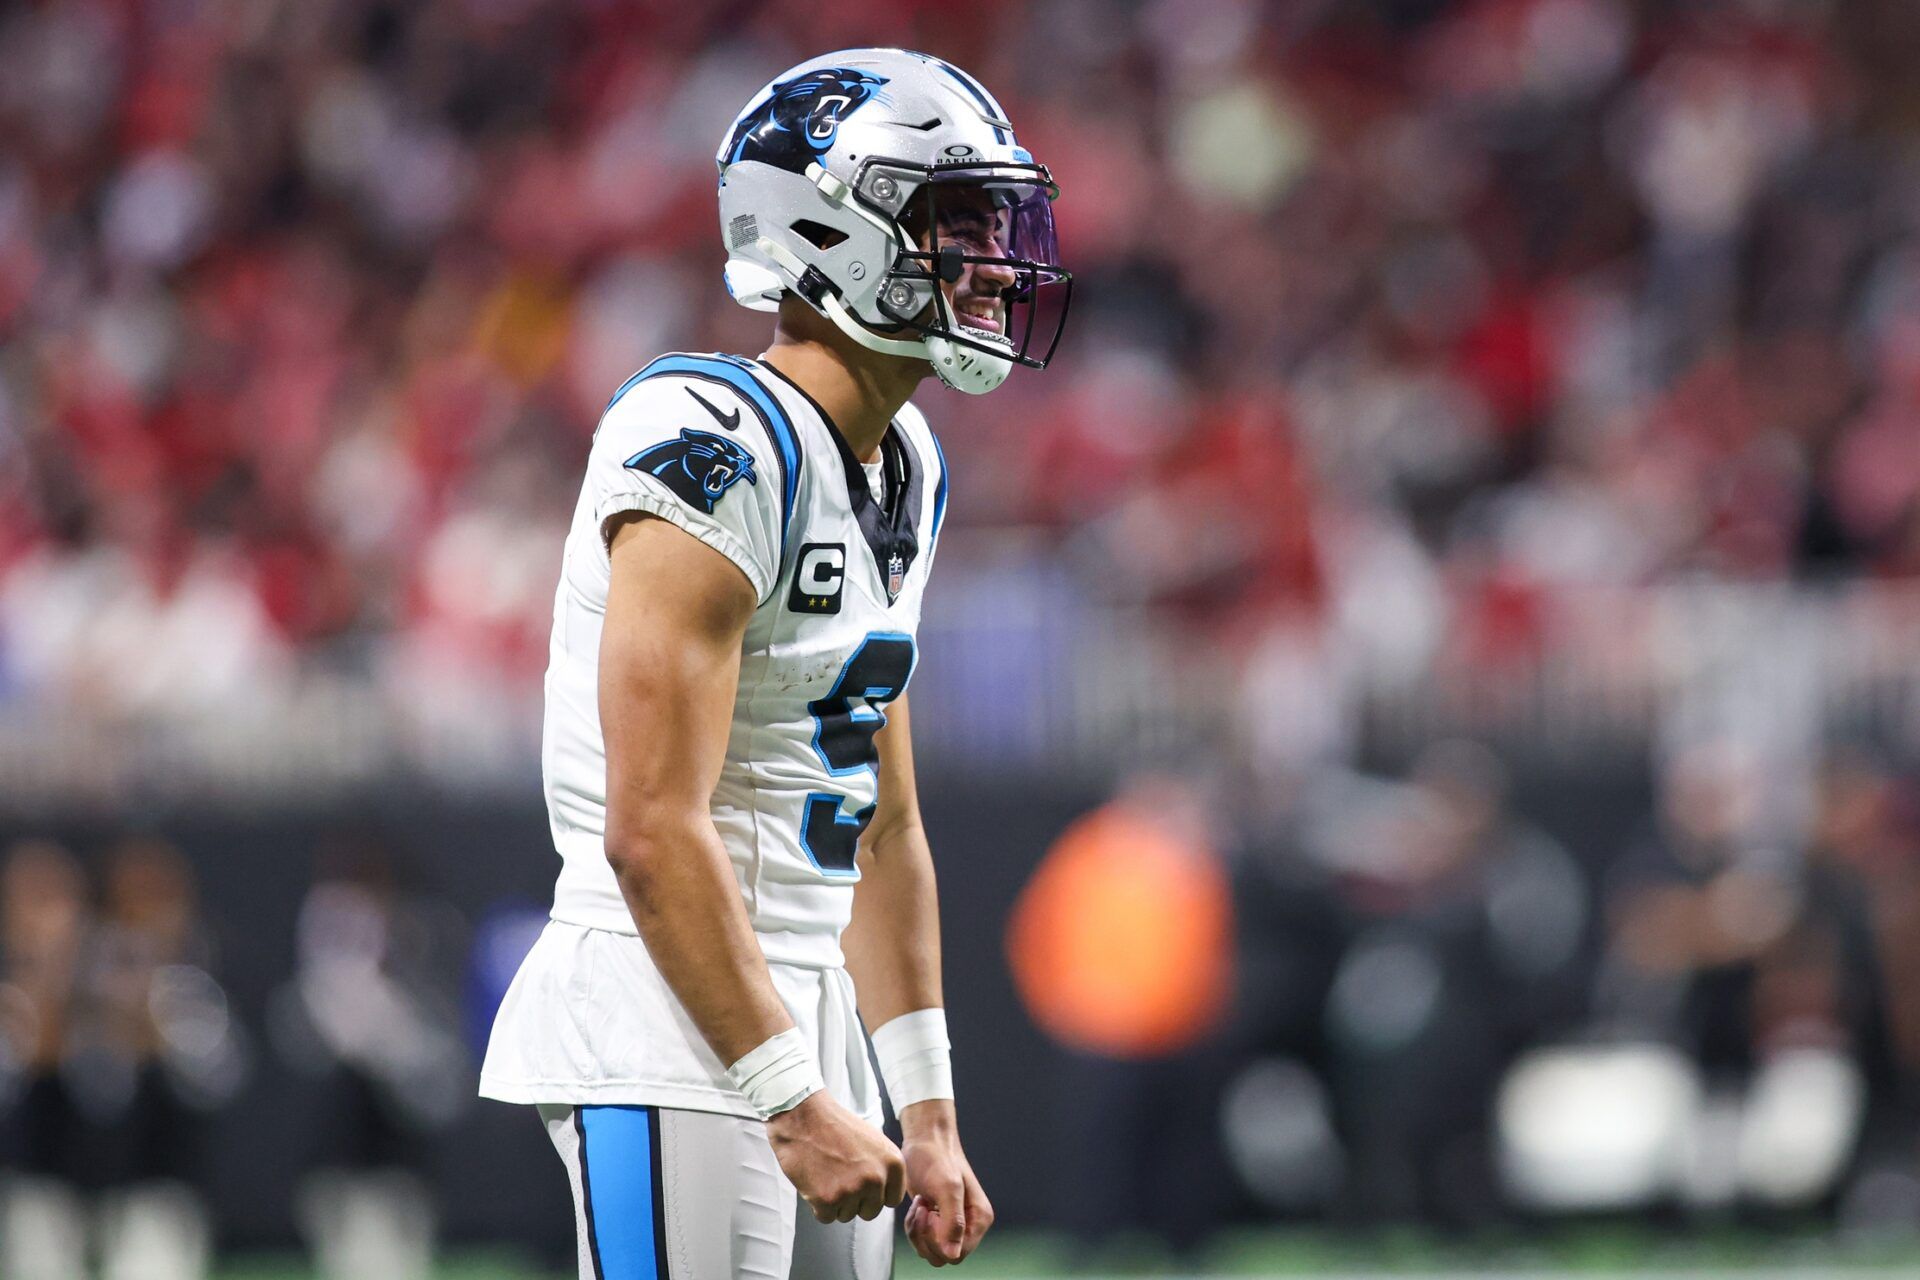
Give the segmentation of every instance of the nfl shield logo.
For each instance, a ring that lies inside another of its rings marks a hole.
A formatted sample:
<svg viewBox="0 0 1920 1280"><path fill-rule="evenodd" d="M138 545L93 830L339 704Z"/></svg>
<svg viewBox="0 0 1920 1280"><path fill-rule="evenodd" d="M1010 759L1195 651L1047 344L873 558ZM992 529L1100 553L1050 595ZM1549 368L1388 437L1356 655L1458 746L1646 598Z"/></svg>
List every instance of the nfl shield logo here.
<svg viewBox="0 0 1920 1280"><path fill-rule="evenodd" d="M890 601L898 595L904 585L905 565L901 556L896 552L890 558L888 566L888 580L887 585Z"/></svg>

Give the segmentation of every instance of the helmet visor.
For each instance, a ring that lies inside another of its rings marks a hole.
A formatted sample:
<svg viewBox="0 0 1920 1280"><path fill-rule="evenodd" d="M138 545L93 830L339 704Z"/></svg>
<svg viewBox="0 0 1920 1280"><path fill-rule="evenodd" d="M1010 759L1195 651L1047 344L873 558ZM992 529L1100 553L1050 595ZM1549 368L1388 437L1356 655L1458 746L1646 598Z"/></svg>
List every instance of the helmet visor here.
<svg viewBox="0 0 1920 1280"><path fill-rule="evenodd" d="M943 165L914 172L921 184L901 219L931 236L901 249L892 270L895 277L957 286L964 278L973 303L998 311L999 332L963 321L942 288L933 289L933 307L917 316L902 315L882 302L881 310L899 325L1002 357L1010 353L1018 364L1043 369L1053 353L1064 329L1072 276L1061 264L1051 205L1058 190L1043 166L1028 164ZM924 202L916 214L911 203Z"/></svg>
<svg viewBox="0 0 1920 1280"><path fill-rule="evenodd" d="M935 218L943 236L966 242L969 252L996 253L1006 258L1058 269L1058 245L1051 208L1055 190L1051 184L1022 181L999 172L997 166L983 166L980 171L938 170L927 181L927 191L935 201ZM980 192L981 201L969 201L955 193L968 190Z"/></svg>

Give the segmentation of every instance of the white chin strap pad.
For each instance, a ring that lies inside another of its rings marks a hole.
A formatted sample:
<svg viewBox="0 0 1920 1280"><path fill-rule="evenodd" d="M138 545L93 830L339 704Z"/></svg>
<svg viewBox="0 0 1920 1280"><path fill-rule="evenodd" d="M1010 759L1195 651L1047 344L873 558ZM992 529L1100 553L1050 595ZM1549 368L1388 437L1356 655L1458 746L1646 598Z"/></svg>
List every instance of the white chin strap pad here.
<svg viewBox="0 0 1920 1280"><path fill-rule="evenodd" d="M756 311L776 312L785 286L779 275L771 269L742 257L728 260L723 270L723 280L730 295L740 304Z"/></svg>
<svg viewBox="0 0 1920 1280"><path fill-rule="evenodd" d="M1007 347L1007 355L990 355L940 336L929 336L923 340L928 359L935 373L945 385L967 394L980 395L998 388L1007 378L1013 366L1011 346L1002 339L982 336L982 340Z"/></svg>

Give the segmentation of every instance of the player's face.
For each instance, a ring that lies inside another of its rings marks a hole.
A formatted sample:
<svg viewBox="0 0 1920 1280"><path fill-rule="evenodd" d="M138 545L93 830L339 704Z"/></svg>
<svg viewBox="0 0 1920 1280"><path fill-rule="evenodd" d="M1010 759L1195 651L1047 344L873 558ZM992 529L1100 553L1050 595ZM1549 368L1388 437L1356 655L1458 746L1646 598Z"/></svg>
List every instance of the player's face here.
<svg viewBox="0 0 1920 1280"><path fill-rule="evenodd" d="M1006 259L1010 226L1005 205L990 188L958 185L936 191L934 250L953 245L969 256ZM1006 293L1016 285L1016 272L999 262L963 264L959 280L941 284L946 300L958 323L997 336L1006 335Z"/></svg>

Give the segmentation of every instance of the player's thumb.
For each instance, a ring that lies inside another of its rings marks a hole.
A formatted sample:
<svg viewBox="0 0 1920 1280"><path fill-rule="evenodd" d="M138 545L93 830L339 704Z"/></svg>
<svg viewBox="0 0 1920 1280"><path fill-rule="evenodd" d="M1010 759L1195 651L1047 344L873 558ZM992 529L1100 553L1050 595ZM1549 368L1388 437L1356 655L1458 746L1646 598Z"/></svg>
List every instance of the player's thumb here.
<svg viewBox="0 0 1920 1280"><path fill-rule="evenodd" d="M944 1251L956 1259L965 1240L966 1230L964 1203L964 1194L957 1187L954 1194L936 1207L940 1213L944 1228L941 1241Z"/></svg>

